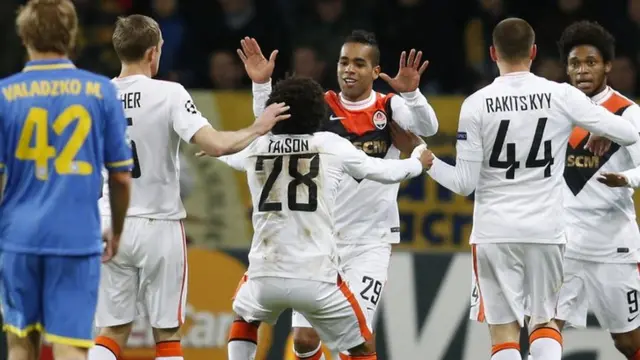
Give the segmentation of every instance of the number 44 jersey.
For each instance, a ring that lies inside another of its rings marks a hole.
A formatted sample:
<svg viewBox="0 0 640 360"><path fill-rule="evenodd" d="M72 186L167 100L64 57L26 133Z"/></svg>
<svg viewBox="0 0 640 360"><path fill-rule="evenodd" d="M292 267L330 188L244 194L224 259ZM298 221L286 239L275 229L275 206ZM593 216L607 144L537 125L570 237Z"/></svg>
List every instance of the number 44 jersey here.
<svg viewBox="0 0 640 360"><path fill-rule="evenodd" d="M364 178L382 183L396 183L421 174L422 166L417 157L419 152L415 150L411 158L403 160L385 160L371 157L354 147L348 140L330 132L319 132L312 135L266 135L259 138L244 150L236 154L218 158L232 167L246 172L252 198L254 235L249 256L248 277L270 276L335 282L339 266L334 228L334 206L339 185L345 174L359 180Z"/></svg>
<svg viewBox="0 0 640 360"><path fill-rule="evenodd" d="M143 75L134 75L123 78L117 78L113 80L124 108L134 160L133 176L130 205L126 215L154 219L177 220L187 217L180 196L179 169L179 152L180 138L188 143L198 130L210 124L196 108L190 95L181 84L153 79ZM100 201L101 215L110 216L108 193L108 186L105 182L103 189L103 195Z"/></svg>
<svg viewBox="0 0 640 360"><path fill-rule="evenodd" d="M467 98L462 106L457 141L457 157L462 160L482 163L476 190L471 243L499 243L503 242L565 244L565 230L563 199L563 176L568 139L574 126L579 126L597 135L603 134L621 145L630 145L638 141L638 133L629 121L613 114L594 103L579 90L567 84L561 84L544 79L528 72L520 72L498 77L494 82Z"/></svg>

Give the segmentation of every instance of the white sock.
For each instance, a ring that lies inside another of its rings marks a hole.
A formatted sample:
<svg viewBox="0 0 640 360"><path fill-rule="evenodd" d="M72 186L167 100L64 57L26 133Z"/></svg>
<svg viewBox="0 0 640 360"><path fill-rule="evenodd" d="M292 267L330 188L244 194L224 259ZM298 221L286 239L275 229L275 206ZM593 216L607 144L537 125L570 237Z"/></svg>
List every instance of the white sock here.
<svg viewBox="0 0 640 360"><path fill-rule="evenodd" d="M110 350L108 348L101 345L96 345L89 349L88 354L88 360L117 360L116 355Z"/></svg>
<svg viewBox="0 0 640 360"><path fill-rule="evenodd" d="M324 353L323 355L322 348L322 343L320 343L316 349L310 352L304 353L298 353L294 348L294 352L296 356L296 359L307 360L325 360Z"/></svg>
<svg viewBox="0 0 640 360"><path fill-rule="evenodd" d="M506 349L498 351L492 355L491 360L522 360L520 352L516 349L510 348L511 349Z"/></svg>
<svg viewBox="0 0 640 360"><path fill-rule="evenodd" d="M228 360L254 360L256 355L257 344L253 342L240 340L233 340L228 343Z"/></svg>
<svg viewBox="0 0 640 360"><path fill-rule="evenodd" d="M531 354L529 352L527 359L528 360L533 360L533 358Z"/></svg>
<svg viewBox="0 0 640 360"><path fill-rule="evenodd" d="M555 339L547 337L542 337L533 341L530 346L530 358L533 360L562 360L562 345Z"/></svg>

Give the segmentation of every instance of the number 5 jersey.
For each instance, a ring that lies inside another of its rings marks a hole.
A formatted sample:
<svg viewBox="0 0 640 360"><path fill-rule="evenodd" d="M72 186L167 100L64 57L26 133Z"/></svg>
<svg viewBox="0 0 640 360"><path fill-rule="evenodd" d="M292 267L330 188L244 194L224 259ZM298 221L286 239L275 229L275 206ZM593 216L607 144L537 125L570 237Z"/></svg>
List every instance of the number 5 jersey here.
<svg viewBox="0 0 640 360"><path fill-rule="evenodd" d="M180 139L189 142L196 132L206 126L211 126L197 109L190 95L181 84L152 79L142 75L134 75L114 80L126 117L134 160L133 176L130 205L126 215L154 219L177 220L185 218L186 213L180 197L179 166L179 151ZM102 216L111 216L108 195L108 186L105 182L103 189L103 195L99 201Z"/></svg>

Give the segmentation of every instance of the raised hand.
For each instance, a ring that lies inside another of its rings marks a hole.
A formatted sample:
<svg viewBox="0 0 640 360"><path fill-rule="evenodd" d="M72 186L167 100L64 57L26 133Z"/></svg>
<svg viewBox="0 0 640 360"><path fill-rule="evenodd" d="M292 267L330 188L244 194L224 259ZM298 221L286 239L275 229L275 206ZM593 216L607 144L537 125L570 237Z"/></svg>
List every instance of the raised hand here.
<svg viewBox="0 0 640 360"><path fill-rule="evenodd" d="M606 185L609 187L623 187L628 185L628 179L624 175L617 173L601 173L597 179L597 181Z"/></svg>
<svg viewBox="0 0 640 360"><path fill-rule="evenodd" d="M409 53L408 60L406 50L401 53L399 65L399 70L396 76L392 78L385 73L381 73L379 77L386 81L397 93L403 93L415 91L419 85L421 76L428 67L429 61L424 61L421 65L422 51L418 51L416 55L416 49L412 49Z"/></svg>
<svg viewBox="0 0 640 360"><path fill-rule="evenodd" d="M257 118L252 126L254 127L259 134L263 135L270 131L275 124L280 121L285 120L292 116L289 114L285 114L289 109L290 107L283 103L274 103L265 108L264 112Z"/></svg>
<svg viewBox="0 0 640 360"><path fill-rule="evenodd" d="M278 50L274 50L270 55L268 60L265 58L257 41L253 38L245 37L241 42L241 49L237 49L237 52L244 65L249 78L256 83L265 83L269 81L274 70Z"/></svg>

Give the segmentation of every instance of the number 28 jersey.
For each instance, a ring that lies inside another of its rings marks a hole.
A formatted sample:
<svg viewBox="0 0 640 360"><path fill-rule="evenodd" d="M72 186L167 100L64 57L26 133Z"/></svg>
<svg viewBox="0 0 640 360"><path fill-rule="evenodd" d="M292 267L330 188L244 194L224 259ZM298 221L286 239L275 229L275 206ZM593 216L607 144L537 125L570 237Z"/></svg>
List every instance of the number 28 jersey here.
<svg viewBox="0 0 640 360"><path fill-rule="evenodd" d="M544 79L528 72L520 72L498 77L494 82L467 98L462 106L457 141L457 155L461 160L482 162L479 178L475 193L473 224L471 243L499 243L503 242L564 244L563 174L567 141L575 124L597 134L604 134L614 140L630 146L639 136L628 121L611 113L594 103L579 90L567 84L561 84Z"/></svg>
<svg viewBox="0 0 640 360"><path fill-rule="evenodd" d="M127 216L155 219L178 220L186 217L186 213L180 197L179 171L180 167L178 155L179 151L180 139L189 142L195 133L204 126L211 126L196 108L189 94L181 84L152 79L140 74L113 80L119 94L127 121L134 161L131 197ZM108 195L108 186L105 182L103 189L103 196L100 200L101 215L111 216Z"/></svg>
<svg viewBox="0 0 640 360"><path fill-rule="evenodd" d="M244 150L236 154L218 158L235 169L246 171L252 200L253 210L252 220L254 231L250 253L248 273L250 277L270 276L335 282L339 264L335 234L334 211L338 186L346 174L360 180L365 178L383 183L395 183L421 174L422 168L420 161L414 158L402 160L385 160L372 157L357 149L347 140L328 132L319 132L312 135L266 135L259 138Z"/></svg>

